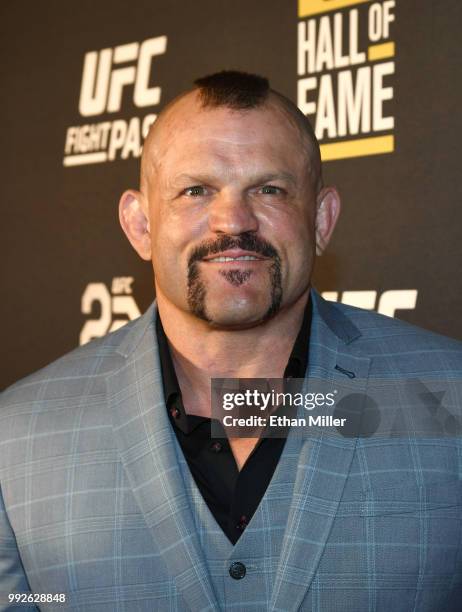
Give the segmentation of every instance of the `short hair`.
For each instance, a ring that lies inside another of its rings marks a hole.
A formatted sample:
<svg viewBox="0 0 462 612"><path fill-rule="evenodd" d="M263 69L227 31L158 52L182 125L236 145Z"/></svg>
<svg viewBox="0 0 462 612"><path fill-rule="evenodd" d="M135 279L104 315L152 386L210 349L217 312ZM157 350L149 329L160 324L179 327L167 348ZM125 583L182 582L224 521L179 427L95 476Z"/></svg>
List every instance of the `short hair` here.
<svg viewBox="0 0 462 612"><path fill-rule="evenodd" d="M264 103L268 97L270 90L269 81L264 77L258 75L235 71L222 71L196 79L193 84L198 88L203 106L225 106L229 108L238 110L243 109L249 109L257 107Z"/></svg>
<svg viewBox="0 0 462 612"><path fill-rule="evenodd" d="M308 119L289 98L271 88L268 79L260 75L232 70L225 70L199 78L194 81L195 88L199 90L199 95L203 107L218 107L222 106L236 110L247 110L261 107L272 98L279 104L288 116L292 119L304 138L308 140L309 146L310 170L316 190L319 191L322 185L321 159L319 143L312 126Z"/></svg>

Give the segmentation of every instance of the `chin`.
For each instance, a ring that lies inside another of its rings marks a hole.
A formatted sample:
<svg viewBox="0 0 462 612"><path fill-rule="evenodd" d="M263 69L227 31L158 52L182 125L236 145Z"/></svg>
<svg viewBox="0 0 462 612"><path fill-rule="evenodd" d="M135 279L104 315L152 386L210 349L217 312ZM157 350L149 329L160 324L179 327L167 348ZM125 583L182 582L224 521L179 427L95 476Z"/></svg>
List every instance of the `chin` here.
<svg viewBox="0 0 462 612"><path fill-rule="evenodd" d="M218 305L206 305L205 315L207 320L212 327L226 329L244 329L253 327L259 325L269 318L268 313L270 309L270 304L259 306L255 303L249 304L238 304L234 305L228 304L220 306Z"/></svg>

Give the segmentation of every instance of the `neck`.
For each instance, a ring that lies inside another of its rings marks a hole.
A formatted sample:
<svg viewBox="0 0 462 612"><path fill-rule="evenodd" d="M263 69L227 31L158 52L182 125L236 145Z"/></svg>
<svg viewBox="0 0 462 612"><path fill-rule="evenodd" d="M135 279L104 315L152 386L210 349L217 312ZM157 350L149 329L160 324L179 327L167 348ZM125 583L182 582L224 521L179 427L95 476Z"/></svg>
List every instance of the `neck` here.
<svg viewBox="0 0 462 612"><path fill-rule="evenodd" d="M184 405L187 413L210 417L210 378L282 378L286 366L301 324L309 293L309 288L296 302L281 310L271 319L252 328L231 331L213 328L207 323L173 305L157 289L157 301L159 313L165 333L168 339L174 366L182 394Z"/></svg>

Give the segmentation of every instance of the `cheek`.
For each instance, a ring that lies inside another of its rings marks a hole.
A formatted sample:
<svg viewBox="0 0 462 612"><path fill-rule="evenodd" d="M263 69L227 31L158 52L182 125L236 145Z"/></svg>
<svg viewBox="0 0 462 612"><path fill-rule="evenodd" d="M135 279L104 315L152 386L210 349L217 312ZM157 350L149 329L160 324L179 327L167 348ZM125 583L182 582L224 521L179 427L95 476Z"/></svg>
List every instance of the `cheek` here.
<svg viewBox="0 0 462 612"><path fill-rule="evenodd" d="M302 214L297 210L293 210L286 214L275 215L271 218L266 219L265 237L278 248L282 256L286 258L290 261L299 261L306 260L314 250L315 242L314 220L307 214Z"/></svg>
<svg viewBox="0 0 462 612"><path fill-rule="evenodd" d="M190 214L186 211L177 212L171 211L167 214L159 214L157 218L152 221L153 232L151 233L152 241L152 252L154 264L157 260L158 266L168 268L170 274L175 273L175 270L184 272L184 269L187 264L187 258L192 246L200 241L203 231L204 222L200 215L194 214Z"/></svg>
<svg viewBox="0 0 462 612"><path fill-rule="evenodd" d="M311 232L299 230L293 234L290 241L287 245L287 259L288 265L287 278L289 283L296 283L297 285L305 279L307 272L310 273L314 262L315 254L315 239Z"/></svg>

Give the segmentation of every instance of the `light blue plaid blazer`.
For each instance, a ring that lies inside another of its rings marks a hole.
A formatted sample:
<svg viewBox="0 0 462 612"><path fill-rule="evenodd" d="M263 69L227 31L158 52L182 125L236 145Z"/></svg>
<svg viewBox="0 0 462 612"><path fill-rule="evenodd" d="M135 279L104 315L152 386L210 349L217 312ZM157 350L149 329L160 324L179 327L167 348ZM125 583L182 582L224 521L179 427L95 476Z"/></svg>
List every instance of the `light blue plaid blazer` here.
<svg viewBox="0 0 462 612"><path fill-rule="evenodd" d="M155 302L144 315L117 331L73 351L4 391L0 408L0 610L65 609L93 612L256 610L322 612L455 612L462 609L461 437L443 436L432 438L319 437L302 443L296 459L296 474L278 474L294 484L290 495L273 487L272 498L287 505L286 522L277 551L268 547L274 580L264 585L269 598L263 604L258 599L265 576L258 563L251 566L242 582L233 581L223 565L223 576L211 574L178 460L178 448L165 411L154 322ZM431 379L443 391L446 409L461 412L462 344L375 313L327 302L313 289L313 312L307 379L318 377L334 383L345 380L345 371L356 374L347 381L353 393L364 394L374 380ZM9 605L8 593L66 593L66 604L48 603ZM271 502L265 505L266 532L259 535L254 517L237 545L264 537L271 543ZM223 597L228 585L235 589L237 602ZM433 410L443 396L435 393Z"/></svg>

